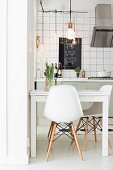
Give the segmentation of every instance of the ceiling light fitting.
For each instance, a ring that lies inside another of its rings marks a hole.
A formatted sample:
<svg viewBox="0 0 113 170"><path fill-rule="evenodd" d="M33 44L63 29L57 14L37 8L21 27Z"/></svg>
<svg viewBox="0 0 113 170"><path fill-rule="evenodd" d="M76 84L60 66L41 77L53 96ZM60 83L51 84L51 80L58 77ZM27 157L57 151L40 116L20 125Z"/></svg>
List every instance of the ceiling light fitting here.
<svg viewBox="0 0 113 170"><path fill-rule="evenodd" d="M40 0L41 9L43 10L37 12L50 13L57 13L70 14L70 11L56 10L57 9L53 10L44 10L43 4L42 0ZM71 11L71 13L89 13L86 11Z"/></svg>
<svg viewBox="0 0 113 170"><path fill-rule="evenodd" d="M66 38L68 39L72 39L72 44L73 42L73 40L75 44L75 36L74 25L71 20L71 16L72 12L71 7L71 0L70 1L70 20L68 24L68 28L66 32Z"/></svg>
<svg viewBox="0 0 113 170"><path fill-rule="evenodd" d="M78 41L79 37L77 27L75 31L75 23L73 24L71 20L71 14L74 13L89 13L86 11L72 11L71 8L71 0L70 1L70 10L69 11L55 10L57 9L53 10L44 10L43 4L42 0L40 0L40 3L42 11L38 11L38 12L47 13L55 13L55 25L56 23L56 14L58 13L69 14L70 16L70 20L68 24L68 29L66 30L65 37L66 38L70 40L72 40L72 44L75 45L77 42L78 44ZM55 34L56 32L56 24L55 26ZM76 33L77 31L77 35Z"/></svg>

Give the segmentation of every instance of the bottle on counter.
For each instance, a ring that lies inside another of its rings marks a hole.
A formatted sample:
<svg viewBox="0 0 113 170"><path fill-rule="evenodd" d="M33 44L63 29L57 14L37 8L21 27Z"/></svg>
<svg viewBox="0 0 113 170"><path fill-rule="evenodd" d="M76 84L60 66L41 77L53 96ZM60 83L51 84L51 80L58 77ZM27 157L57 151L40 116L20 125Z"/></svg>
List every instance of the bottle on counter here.
<svg viewBox="0 0 113 170"><path fill-rule="evenodd" d="M54 70L54 78L57 78L58 76L58 70L57 63L55 63Z"/></svg>
<svg viewBox="0 0 113 170"><path fill-rule="evenodd" d="M82 70L80 70L79 77L82 78L83 74Z"/></svg>
<svg viewBox="0 0 113 170"><path fill-rule="evenodd" d="M41 78L40 77L40 69L38 67L36 74L37 79Z"/></svg>
<svg viewBox="0 0 113 170"><path fill-rule="evenodd" d="M62 76L62 67L60 62L58 65L58 78L61 78Z"/></svg>
<svg viewBox="0 0 113 170"><path fill-rule="evenodd" d="M79 76L81 78L85 78L85 71L83 70L81 70Z"/></svg>
<svg viewBox="0 0 113 170"><path fill-rule="evenodd" d="M85 78L85 71L84 69L82 74L83 78Z"/></svg>

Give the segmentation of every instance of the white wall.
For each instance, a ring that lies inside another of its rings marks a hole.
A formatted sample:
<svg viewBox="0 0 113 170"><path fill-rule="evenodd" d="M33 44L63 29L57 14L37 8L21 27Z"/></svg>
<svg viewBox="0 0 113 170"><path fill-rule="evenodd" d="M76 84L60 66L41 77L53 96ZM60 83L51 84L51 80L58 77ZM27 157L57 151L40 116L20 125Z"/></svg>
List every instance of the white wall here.
<svg viewBox="0 0 113 170"><path fill-rule="evenodd" d="M27 101L27 49L27 0L24 1L20 0L15 1L13 0L9 0L8 3L8 46L7 67L7 117L7 163L23 163L28 161L27 154Z"/></svg>
<svg viewBox="0 0 113 170"><path fill-rule="evenodd" d="M7 164L27 164L28 162L28 136L30 137L30 133L28 127L28 120L30 120L30 104L29 90L33 88L33 81L32 83L33 75L33 62L34 52L33 54L34 48L34 33L33 35L34 29L34 15L33 11L34 5L34 1L20 0L8 0L8 33L7 40L8 38L7 47L7 146ZM6 134L5 132L4 130L4 134Z"/></svg>
<svg viewBox="0 0 113 170"><path fill-rule="evenodd" d="M34 71L36 63L34 58L36 58L36 4L35 0L28 0L27 19L28 19L27 22L28 20L27 27L27 84L28 100L28 125L27 123L28 131L28 135L27 133L28 139L28 147L30 147L30 126L31 125L30 120L30 104L31 104L30 102L29 91L33 89L34 87ZM29 149L28 151L30 151L30 148Z"/></svg>
<svg viewBox="0 0 113 170"><path fill-rule="evenodd" d="M112 12L113 10L113 1L111 0L82 0L78 1L76 0L72 0L72 10L84 12L85 11L89 12L87 13L75 13L75 16L72 12L72 22L75 23L75 28L77 24L79 30L78 31L79 37L83 38L82 39L82 44L81 65L81 69L86 71L86 77L92 76L96 76L96 72L104 70L111 71L113 77L113 48L91 48L90 46L93 28L95 25L95 6L99 3L111 3L112 5ZM41 9L40 4L37 8L37 35L41 36L40 37L40 43L41 43L43 38L43 51L41 51L41 44L40 45L38 49L37 50L37 70L39 66L41 72L40 77L44 77L44 74L45 62L54 63L58 63L59 59L59 37L65 37L65 32L67 28L67 24L69 21L69 14L60 14L58 13L56 14L57 18L56 25L55 22L55 14L53 13L44 13L43 16L43 20L44 22L42 24L42 13L38 12ZM43 6L45 10L56 10L54 9L61 10L69 10L69 0L62 0L58 2L57 0L54 1L50 0L43 0ZM66 77L75 77L75 72L71 70L69 71L63 71L63 76ZM55 36L55 26L56 27L57 39ZM113 23L113 11L112 13L112 25ZM42 33L42 26L44 31Z"/></svg>
<svg viewBox="0 0 113 170"><path fill-rule="evenodd" d="M0 7L0 163L5 163L6 161L6 35L7 31L6 33L7 19L7 0L1 0Z"/></svg>
<svg viewBox="0 0 113 170"><path fill-rule="evenodd" d="M34 4L35 0L34 1L28 0L15 0L17 1L11 0L2 0L0 7L0 81L0 139L0 164L27 164L29 155L28 149L30 138L30 101L29 92L33 87L34 51L34 45L35 41L34 36L35 26L34 21L35 17Z"/></svg>

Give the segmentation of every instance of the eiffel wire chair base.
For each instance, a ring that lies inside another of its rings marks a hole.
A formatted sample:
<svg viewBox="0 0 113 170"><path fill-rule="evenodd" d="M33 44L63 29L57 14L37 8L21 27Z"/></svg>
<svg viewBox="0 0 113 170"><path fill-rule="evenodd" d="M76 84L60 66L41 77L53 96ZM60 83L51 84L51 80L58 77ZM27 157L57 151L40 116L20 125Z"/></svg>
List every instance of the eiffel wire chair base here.
<svg viewBox="0 0 113 170"><path fill-rule="evenodd" d="M97 116L91 116L91 118L87 117L83 117L80 119L82 119L81 123L82 121L82 125L78 127L80 128L77 129L77 131L84 131L85 133L86 129L86 120L84 119L88 119L88 126L91 127L87 130L87 134L91 132L91 131L95 131L95 141L97 141L96 138L97 138L96 135L96 131L95 130L97 129L102 132L102 124L101 126L102 121L102 117L101 116L95 117ZM113 128L108 128L108 132L113 132ZM112 147L110 140L108 138L108 142L111 149ZM94 120L95 120L95 125L91 122ZM108 117L109 119L113 119L113 117ZM113 124L109 124L109 125L113 125Z"/></svg>
<svg viewBox="0 0 113 170"><path fill-rule="evenodd" d="M62 127L61 123L56 123L56 129L59 131L54 134L55 140L54 138L53 143L55 141L63 135L65 135L71 139L72 140L74 140L72 133L70 131L70 127L71 123L64 123ZM48 135L49 137L50 129L49 131ZM51 128L51 127L50 126L50 128ZM75 142L76 142L76 141L75 140Z"/></svg>
<svg viewBox="0 0 113 170"><path fill-rule="evenodd" d="M94 117L96 121L99 119L102 120L100 122L98 122L98 124L101 128L101 132L102 131L102 127L99 123L103 120L102 119L102 116L96 117L95 115ZM113 132L113 128L110 128L108 127L108 132ZM109 123L108 126L112 126L113 126L113 123ZM113 117L111 116L109 116L108 119L113 119Z"/></svg>
<svg viewBox="0 0 113 170"><path fill-rule="evenodd" d="M95 130L96 129L100 130L101 132L102 130L102 128L99 123L101 122L100 118L99 120L94 120L96 121L96 125L94 126L95 125L91 122L96 118L93 116L91 118L87 117L82 117L82 125L76 130L79 131L85 131L86 125L86 120L84 119L88 119L88 127L89 125L88 133L90 133L90 132Z"/></svg>
<svg viewBox="0 0 113 170"><path fill-rule="evenodd" d="M80 148L78 140L77 141L76 131L74 127L74 126L73 122L69 123L64 123L64 126L61 126L61 123L52 122L50 127L48 136L49 138L48 146L47 151L47 155L46 160L48 160L51 149L52 143L55 141L64 134L65 135L71 139L71 140L75 142L77 149L79 153L80 159L83 160L83 158ZM57 127L58 131L56 134L55 132ZM54 138L55 136L55 140Z"/></svg>

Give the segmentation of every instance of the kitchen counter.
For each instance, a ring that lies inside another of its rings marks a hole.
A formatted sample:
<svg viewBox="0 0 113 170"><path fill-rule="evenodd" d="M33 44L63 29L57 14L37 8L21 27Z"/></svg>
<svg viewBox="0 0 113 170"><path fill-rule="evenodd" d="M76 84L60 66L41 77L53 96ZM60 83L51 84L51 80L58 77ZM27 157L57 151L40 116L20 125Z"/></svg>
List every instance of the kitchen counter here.
<svg viewBox="0 0 113 170"><path fill-rule="evenodd" d="M81 78L57 78L57 82L113 82L113 80L106 79L102 80L101 78L101 80L95 79ZM44 82L45 80L45 78L41 78L39 79L35 79L35 82Z"/></svg>

